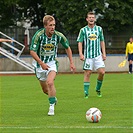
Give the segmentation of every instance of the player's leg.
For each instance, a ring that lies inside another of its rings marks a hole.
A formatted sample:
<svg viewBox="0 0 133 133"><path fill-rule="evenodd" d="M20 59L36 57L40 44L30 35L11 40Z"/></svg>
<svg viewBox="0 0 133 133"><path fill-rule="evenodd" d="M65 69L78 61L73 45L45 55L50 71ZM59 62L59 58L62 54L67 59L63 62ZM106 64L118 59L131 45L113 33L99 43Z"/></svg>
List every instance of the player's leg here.
<svg viewBox="0 0 133 133"><path fill-rule="evenodd" d="M56 75L56 70L55 68L57 67L53 67L54 65L52 66L51 64L50 69L53 69L48 71L46 70L41 69L43 68L36 68L36 72L35 70L36 76L40 82L40 84L44 93L47 94L48 94L49 98L49 102L51 103L56 103L54 102L56 98L55 97L55 93L56 93L54 85L54 79ZM55 104L53 104L51 108L49 109L53 108L53 110L50 115L54 115L54 107L53 105ZM51 71L53 70L55 69L55 71Z"/></svg>
<svg viewBox="0 0 133 133"><path fill-rule="evenodd" d="M83 65L84 75L84 92L85 98L88 98L89 94L90 81L90 77L92 72L93 64L93 59L88 59L90 58L86 59L85 60Z"/></svg>
<svg viewBox="0 0 133 133"><path fill-rule="evenodd" d="M96 90L98 97L102 97L101 91L101 87L102 85L105 72L105 69L103 68L99 68L98 71L98 75L96 87Z"/></svg>
<svg viewBox="0 0 133 133"><path fill-rule="evenodd" d="M98 73L98 75L96 87L97 96L100 97L102 97L101 92L101 87L102 85L105 72L105 66L104 62L102 58L102 56L99 56L95 58L95 66L94 66Z"/></svg>
<svg viewBox="0 0 133 133"><path fill-rule="evenodd" d="M133 54L128 54L128 58L129 66L129 74L133 73L132 72L132 64Z"/></svg>
<svg viewBox="0 0 133 133"><path fill-rule="evenodd" d="M50 105L48 115L54 115L54 107L57 100L56 97L56 91L54 83L54 80L56 76L56 72L54 71L50 71L47 78L47 82L46 80L48 86L48 90L49 102Z"/></svg>
<svg viewBox="0 0 133 133"><path fill-rule="evenodd" d="M133 74L132 73L132 66L133 58L133 54L129 54L129 59L128 57L129 63L129 73Z"/></svg>
<svg viewBox="0 0 133 133"><path fill-rule="evenodd" d="M132 60L129 60L129 72L131 75L132 71Z"/></svg>
<svg viewBox="0 0 133 133"><path fill-rule="evenodd" d="M88 98L89 94L90 81L90 77L92 72L91 70L85 70L84 73L84 92L85 98Z"/></svg>
<svg viewBox="0 0 133 133"><path fill-rule="evenodd" d="M47 76L46 75L47 71L42 69L43 68L36 68L35 72L36 76L38 79L40 83L42 89L44 93L48 95L48 87L46 82Z"/></svg>
<svg viewBox="0 0 133 133"><path fill-rule="evenodd" d="M46 82L47 81L40 81L40 84L42 89L44 93L48 95L48 86Z"/></svg>

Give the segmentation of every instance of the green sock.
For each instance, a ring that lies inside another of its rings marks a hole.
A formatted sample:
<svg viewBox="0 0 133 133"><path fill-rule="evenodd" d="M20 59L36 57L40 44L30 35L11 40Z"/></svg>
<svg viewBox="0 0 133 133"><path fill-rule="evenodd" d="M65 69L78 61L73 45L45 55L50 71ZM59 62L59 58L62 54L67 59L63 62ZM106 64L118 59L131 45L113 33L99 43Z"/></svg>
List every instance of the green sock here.
<svg viewBox="0 0 133 133"><path fill-rule="evenodd" d="M56 98L54 97L49 97L49 102L50 104L54 104L56 102Z"/></svg>
<svg viewBox="0 0 133 133"><path fill-rule="evenodd" d="M104 80L97 80L97 82L96 91L100 91L102 85L102 81Z"/></svg>
<svg viewBox="0 0 133 133"><path fill-rule="evenodd" d="M84 91L85 95L86 95L90 94L88 92L90 84L90 82L84 82Z"/></svg>

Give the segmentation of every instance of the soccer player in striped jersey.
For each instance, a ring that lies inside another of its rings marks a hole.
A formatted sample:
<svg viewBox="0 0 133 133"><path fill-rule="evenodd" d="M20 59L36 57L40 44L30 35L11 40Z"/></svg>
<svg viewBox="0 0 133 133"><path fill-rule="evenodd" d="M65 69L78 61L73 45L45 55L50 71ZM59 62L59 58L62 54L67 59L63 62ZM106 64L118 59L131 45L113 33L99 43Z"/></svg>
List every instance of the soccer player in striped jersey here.
<svg viewBox="0 0 133 133"><path fill-rule="evenodd" d="M126 46L126 60L128 57L129 67L129 74L133 73L132 72L132 68L133 56L133 37L130 37L129 41Z"/></svg>
<svg viewBox="0 0 133 133"><path fill-rule="evenodd" d="M104 61L106 58L105 44L104 39L103 31L101 27L95 24L96 18L95 14L93 12L89 12L87 15L86 22L87 20L88 25L80 29L80 31L77 40L78 44L78 48L79 52L80 60L84 61L83 65L84 75L84 90L85 98L88 98L89 94L90 81L90 77L92 73L93 69L97 70L98 74L96 89L97 95L98 97L102 97L101 90L101 88L105 72L105 66ZM83 50L83 43L84 45L84 53L82 52Z"/></svg>
<svg viewBox="0 0 133 133"><path fill-rule="evenodd" d="M54 107L57 101L56 96L56 91L54 83L54 80L56 76L56 74L58 70L58 61L56 60L57 54L58 44L61 43L65 49L69 59L70 63L70 69L73 71L75 71L75 67L73 63L72 54L71 47L70 49L69 43L66 37L61 33L55 30L55 25L56 25L54 17L50 15L46 15L43 19L44 28L41 29L36 32L33 37L32 40L30 47L30 53L32 57L33 57L35 61L34 64L36 76L40 82L40 84L44 93L47 94L48 94L49 102L50 105L48 115L54 115Z"/></svg>

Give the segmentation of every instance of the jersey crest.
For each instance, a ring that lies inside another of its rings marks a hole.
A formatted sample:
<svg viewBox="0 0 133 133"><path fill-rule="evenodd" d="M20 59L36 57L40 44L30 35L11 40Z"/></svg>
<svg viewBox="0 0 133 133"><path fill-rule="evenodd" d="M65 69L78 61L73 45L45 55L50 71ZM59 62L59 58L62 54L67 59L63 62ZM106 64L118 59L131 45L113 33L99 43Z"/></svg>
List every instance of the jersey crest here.
<svg viewBox="0 0 133 133"><path fill-rule="evenodd" d="M97 35L95 34L91 34L88 36L89 40L93 41L97 39Z"/></svg>
<svg viewBox="0 0 133 133"><path fill-rule="evenodd" d="M42 46L44 50L49 51L53 50L54 49L54 45L52 44L46 44Z"/></svg>

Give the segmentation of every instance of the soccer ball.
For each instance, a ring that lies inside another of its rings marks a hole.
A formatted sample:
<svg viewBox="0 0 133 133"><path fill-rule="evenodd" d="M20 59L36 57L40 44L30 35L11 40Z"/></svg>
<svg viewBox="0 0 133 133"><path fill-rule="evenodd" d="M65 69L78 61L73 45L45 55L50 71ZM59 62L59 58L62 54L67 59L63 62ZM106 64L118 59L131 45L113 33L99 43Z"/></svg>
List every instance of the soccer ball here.
<svg viewBox="0 0 133 133"><path fill-rule="evenodd" d="M86 117L87 121L95 123L98 123L100 120L102 116L102 115L101 111L97 108L93 107L94 108L90 108L86 113Z"/></svg>

